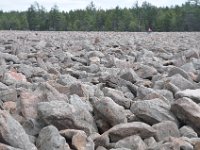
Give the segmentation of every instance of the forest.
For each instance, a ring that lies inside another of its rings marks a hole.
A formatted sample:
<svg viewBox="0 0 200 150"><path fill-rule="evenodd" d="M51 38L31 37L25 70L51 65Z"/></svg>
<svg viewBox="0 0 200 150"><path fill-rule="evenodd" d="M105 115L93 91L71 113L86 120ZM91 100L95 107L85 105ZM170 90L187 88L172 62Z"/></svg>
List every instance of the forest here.
<svg viewBox="0 0 200 150"><path fill-rule="evenodd" d="M68 11L60 11L57 5L53 6L49 12L42 6L36 2L29 7L26 11L15 11L5 12L2 10L0 10L0 30L23 30L46 31L121 31L138 32L142 32L147 31L149 27L154 31L161 32L165 32L200 31L200 0L188 0L185 4L168 7L157 7L150 4L152 3L144 2L140 7L136 1L131 8L121 8L118 6L113 9L109 9L105 10L100 8L96 8L95 4L92 2L84 9L80 9Z"/></svg>

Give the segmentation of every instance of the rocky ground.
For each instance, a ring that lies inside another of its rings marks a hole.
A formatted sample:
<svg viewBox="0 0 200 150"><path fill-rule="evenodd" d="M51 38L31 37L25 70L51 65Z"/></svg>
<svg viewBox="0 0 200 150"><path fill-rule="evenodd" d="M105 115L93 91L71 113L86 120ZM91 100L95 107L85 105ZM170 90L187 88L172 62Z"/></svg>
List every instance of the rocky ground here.
<svg viewBox="0 0 200 150"><path fill-rule="evenodd" d="M0 31L0 38L0 150L7 150L127 150L200 150L200 56L200 33L128 33L106 32L32 32Z"/></svg>

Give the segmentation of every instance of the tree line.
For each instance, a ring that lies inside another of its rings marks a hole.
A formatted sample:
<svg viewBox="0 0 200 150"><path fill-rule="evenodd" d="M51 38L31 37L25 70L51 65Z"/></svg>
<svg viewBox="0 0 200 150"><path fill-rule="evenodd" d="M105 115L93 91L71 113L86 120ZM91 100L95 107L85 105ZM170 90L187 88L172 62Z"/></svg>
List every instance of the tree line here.
<svg viewBox="0 0 200 150"><path fill-rule="evenodd" d="M200 0L190 0L181 6L161 7L157 7L147 2L143 2L143 3L140 7L136 1L131 8L120 8L118 5L116 8L112 9L105 10L96 8L92 1L85 9L72 10L68 12L59 10L58 6L53 6L50 11L46 11L44 7L40 5L36 2L29 7L27 11L14 11L6 12L0 11L0 30L26 30L59 31L125 31L138 32L147 31L148 28L150 28L154 31L161 31L165 32L174 31L200 31Z"/></svg>

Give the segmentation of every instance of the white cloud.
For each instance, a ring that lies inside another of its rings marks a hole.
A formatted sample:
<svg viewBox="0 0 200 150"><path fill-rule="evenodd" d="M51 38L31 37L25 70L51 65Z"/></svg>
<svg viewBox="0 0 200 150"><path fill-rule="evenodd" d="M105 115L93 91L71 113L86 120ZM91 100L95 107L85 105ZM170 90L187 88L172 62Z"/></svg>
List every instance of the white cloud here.
<svg viewBox="0 0 200 150"><path fill-rule="evenodd" d="M54 5L57 4L60 10L64 10L67 11L77 9L84 9L92 0L36 0L39 4L43 6L48 10ZM27 9L30 5L34 3L35 0L17 0L17 3L16 0L0 0L0 9L5 10L3 11L18 10L27 10ZM114 0L116 1L110 0L93 0L93 1L96 7L99 8L107 9L111 8L115 8L116 6L120 6L121 8L126 7L132 7L136 0ZM158 0L147 0L145 1L149 2L154 5L159 6L169 6L179 4L180 6L183 2L184 4L186 0ZM142 4L144 0L138 0L138 2L140 5Z"/></svg>

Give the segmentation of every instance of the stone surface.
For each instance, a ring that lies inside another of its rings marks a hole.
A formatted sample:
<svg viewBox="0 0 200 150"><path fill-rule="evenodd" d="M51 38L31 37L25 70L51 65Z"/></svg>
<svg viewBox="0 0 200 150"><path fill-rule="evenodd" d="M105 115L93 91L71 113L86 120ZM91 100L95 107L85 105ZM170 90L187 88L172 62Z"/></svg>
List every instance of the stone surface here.
<svg viewBox="0 0 200 150"><path fill-rule="evenodd" d="M136 102L132 105L130 110L139 118L148 123L152 125L163 121L170 120L176 122L177 122L176 118L175 117L170 111L170 106L163 101L164 100L158 99L152 99L154 100L150 100L138 101Z"/></svg>
<svg viewBox="0 0 200 150"><path fill-rule="evenodd" d="M200 89L195 89L193 90L189 89L185 89L187 90L180 91L176 93L175 97L178 98L187 97L193 100L194 102L199 103L200 103Z"/></svg>
<svg viewBox="0 0 200 150"><path fill-rule="evenodd" d="M58 128L59 130L64 129L70 128L75 129L80 129L84 130L87 134L89 134L93 132L97 132L95 124L93 119L90 113L85 113L80 110L75 108L74 106L67 103L63 101L53 101L49 102L42 102L38 104L38 115L48 124L52 124Z"/></svg>
<svg viewBox="0 0 200 150"><path fill-rule="evenodd" d="M2 82L6 84L7 85L11 85L18 82L27 82L26 78L23 74L19 73L18 73L15 71L11 70L11 71L6 72L3 77Z"/></svg>
<svg viewBox="0 0 200 150"><path fill-rule="evenodd" d="M130 108L131 102L132 100L129 99L124 97L123 93L120 91L115 89L107 88L107 87L103 89L104 95L109 97L113 99L115 103L116 103L126 108Z"/></svg>
<svg viewBox="0 0 200 150"><path fill-rule="evenodd" d="M156 136L157 137L155 137L157 141L161 141L168 137L180 137L180 133L179 132L178 127L174 122L170 121L164 121L162 122L161 122L152 126L156 131L157 129Z"/></svg>
<svg viewBox="0 0 200 150"><path fill-rule="evenodd" d="M198 137L197 133L190 127L188 126L184 126L179 129L180 131L181 136L187 137L190 138L197 138Z"/></svg>
<svg viewBox="0 0 200 150"><path fill-rule="evenodd" d="M0 143L0 149L3 150L23 150L21 149L12 147L4 144Z"/></svg>
<svg viewBox="0 0 200 150"><path fill-rule="evenodd" d="M94 107L97 112L97 115L100 115L102 119L106 120L111 126L112 126L122 123L126 123L127 121L125 114L125 109L121 106L115 103L111 98L107 97L106 97L104 98L103 98L99 100L94 103Z"/></svg>
<svg viewBox="0 0 200 150"><path fill-rule="evenodd" d="M135 135L133 136L127 137L123 139L118 141L115 146L117 148L125 148L137 150L145 150L147 147L145 143L143 141L140 136Z"/></svg>
<svg viewBox="0 0 200 150"><path fill-rule="evenodd" d="M155 130L150 126L144 123L140 122L133 122L131 123L126 123L117 125L113 127L107 131L102 134L99 138L95 139L95 143L96 145L109 146L109 142L114 143L112 142L116 142L126 137L133 135L139 135L142 139L147 138L153 136L155 136L156 130Z"/></svg>
<svg viewBox="0 0 200 150"><path fill-rule="evenodd" d="M179 119L184 123L188 125L189 125L194 128L195 131L199 134L200 134L200 129L198 125L200 122L200 106L198 105L190 99L188 98L181 98L177 100L172 104L171 109L171 110L175 115L178 119Z"/></svg>
<svg viewBox="0 0 200 150"><path fill-rule="evenodd" d="M22 126L14 119L13 118L8 112L0 110L0 141L6 144L8 144L13 147L16 148L27 150L36 150L36 148L30 141L28 136L25 132Z"/></svg>
<svg viewBox="0 0 200 150"><path fill-rule="evenodd" d="M48 126L44 128L40 131L39 135L36 141L36 145L38 149L39 150L70 150L70 149L68 145L65 140L65 138L60 135L58 129L51 125L49 126Z"/></svg>

